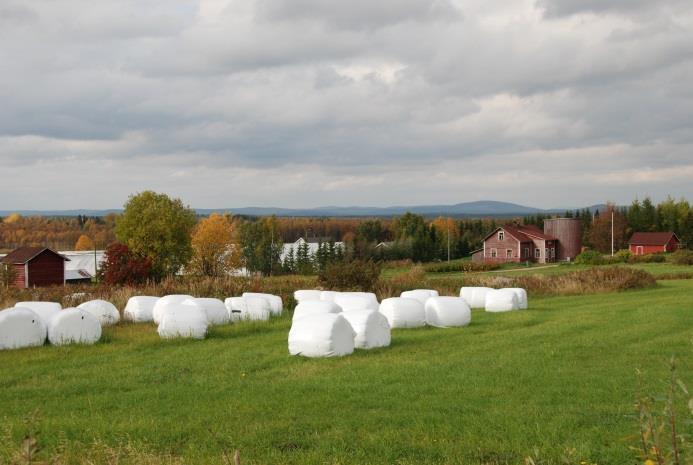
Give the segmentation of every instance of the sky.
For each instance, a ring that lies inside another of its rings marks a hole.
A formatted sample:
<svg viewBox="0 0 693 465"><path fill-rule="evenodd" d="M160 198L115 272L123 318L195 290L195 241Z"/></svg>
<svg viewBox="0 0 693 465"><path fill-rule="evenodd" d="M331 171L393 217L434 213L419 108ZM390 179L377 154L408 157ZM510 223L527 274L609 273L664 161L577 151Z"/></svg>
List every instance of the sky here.
<svg viewBox="0 0 693 465"><path fill-rule="evenodd" d="M145 190L164 192L198 208L257 206L295 207L448 204L479 200L502 200L538 207L579 207L608 201L628 203L635 198L693 197L693 3L689 0L164 0L1 0L0 13L0 210L29 209L120 208L131 194Z"/></svg>

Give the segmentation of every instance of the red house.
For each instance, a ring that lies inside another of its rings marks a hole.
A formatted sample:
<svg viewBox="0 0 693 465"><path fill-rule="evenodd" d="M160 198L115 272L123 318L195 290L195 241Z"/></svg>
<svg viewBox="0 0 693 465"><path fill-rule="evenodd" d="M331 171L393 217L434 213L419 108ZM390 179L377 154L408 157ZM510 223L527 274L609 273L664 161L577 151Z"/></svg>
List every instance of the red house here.
<svg viewBox="0 0 693 465"><path fill-rule="evenodd" d="M641 255L657 253L674 252L680 247L680 241L674 232L635 232L632 236L629 242L629 249L632 254L637 255Z"/></svg>
<svg viewBox="0 0 693 465"><path fill-rule="evenodd" d="M13 251L2 259L3 266L13 267L15 271L15 287L24 288L55 285L64 285L65 281L65 262L70 260L58 253L48 248L40 247L23 247Z"/></svg>
<svg viewBox="0 0 693 465"><path fill-rule="evenodd" d="M473 260L478 261L501 263L510 262L521 262L528 261L542 263L552 262L556 261L559 242L556 238L547 234L535 226L528 226L517 225L499 227L484 238L482 250L477 252Z"/></svg>

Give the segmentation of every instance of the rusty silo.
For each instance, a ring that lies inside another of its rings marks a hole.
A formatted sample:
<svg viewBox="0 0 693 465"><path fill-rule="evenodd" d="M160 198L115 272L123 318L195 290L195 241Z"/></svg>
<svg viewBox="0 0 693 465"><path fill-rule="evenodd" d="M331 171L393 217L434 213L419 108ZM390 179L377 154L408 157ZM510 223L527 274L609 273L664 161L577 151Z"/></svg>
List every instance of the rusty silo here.
<svg viewBox="0 0 693 465"><path fill-rule="evenodd" d="M582 245L582 227L581 220L576 218L554 218L544 220L544 230L545 234L555 237L559 241L558 248L556 255L556 259L560 261L573 261L577 255L581 253Z"/></svg>

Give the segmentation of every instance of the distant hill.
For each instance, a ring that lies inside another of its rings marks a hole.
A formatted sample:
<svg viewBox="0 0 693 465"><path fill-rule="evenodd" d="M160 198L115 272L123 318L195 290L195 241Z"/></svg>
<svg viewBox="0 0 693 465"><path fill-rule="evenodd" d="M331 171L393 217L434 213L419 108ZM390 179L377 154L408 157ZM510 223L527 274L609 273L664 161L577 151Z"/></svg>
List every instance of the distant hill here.
<svg viewBox="0 0 693 465"><path fill-rule="evenodd" d="M540 209L506 202L494 201L476 201L447 205L400 206L382 207L363 207L357 206L345 207L331 206L302 209L296 209L265 207L253 207L202 209L195 209L199 215L208 215L214 212L221 213L227 212L238 215L257 216L263 216L274 215L286 217L388 217L400 215L410 212L430 217L440 216L469 217L501 217L522 216L540 214L560 214L568 210L575 210L575 208ZM75 210L48 210L44 211L34 210L0 211L0 216L6 216L12 213L18 213L24 216L38 216L69 217L81 215L88 216L104 216L111 213L118 213L122 211L117 209L101 210L79 209ZM592 211L604 209L604 204L587 207Z"/></svg>

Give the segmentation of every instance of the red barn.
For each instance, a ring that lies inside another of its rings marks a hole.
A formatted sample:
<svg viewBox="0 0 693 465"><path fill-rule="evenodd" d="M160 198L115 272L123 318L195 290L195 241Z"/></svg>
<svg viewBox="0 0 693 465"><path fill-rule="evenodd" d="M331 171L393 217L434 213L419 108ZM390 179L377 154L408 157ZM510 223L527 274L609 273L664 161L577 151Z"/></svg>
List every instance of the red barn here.
<svg viewBox="0 0 693 465"><path fill-rule="evenodd" d="M56 285L64 285L65 281L65 262L70 260L58 253L48 248L42 247L23 247L13 251L2 259L2 263L6 266L13 267L16 273L15 280L15 286L21 288Z"/></svg>
<svg viewBox="0 0 693 465"><path fill-rule="evenodd" d="M629 248L630 252L636 255L641 255L657 253L674 252L680 247L680 241L674 232L635 232L632 236L629 242Z"/></svg>

